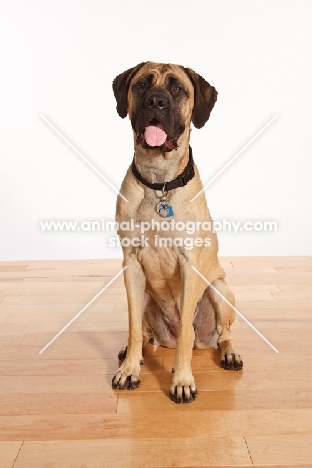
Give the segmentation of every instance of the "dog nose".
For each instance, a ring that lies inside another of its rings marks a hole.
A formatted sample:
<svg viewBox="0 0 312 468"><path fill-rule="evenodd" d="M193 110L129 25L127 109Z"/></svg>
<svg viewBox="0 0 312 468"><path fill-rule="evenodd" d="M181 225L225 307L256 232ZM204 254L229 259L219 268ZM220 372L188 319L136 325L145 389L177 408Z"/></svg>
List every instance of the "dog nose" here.
<svg viewBox="0 0 312 468"><path fill-rule="evenodd" d="M168 100L166 96L160 93L154 93L146 98L146 104L149 108L154 109L161 109L165 108L168 104Z"/></svg>

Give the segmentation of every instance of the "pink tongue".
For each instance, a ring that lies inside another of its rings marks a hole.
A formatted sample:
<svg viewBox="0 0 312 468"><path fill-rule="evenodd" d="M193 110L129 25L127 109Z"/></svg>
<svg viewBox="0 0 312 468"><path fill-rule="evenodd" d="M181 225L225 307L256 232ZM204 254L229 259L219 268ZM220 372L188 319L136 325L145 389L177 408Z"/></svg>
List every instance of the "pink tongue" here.
<svg viewBox="0 0 312 468"><path fill-rule="evenodd" d="M158 122L156 126L152 125L149 126L145 128L145 130L144 137L147 144L152 147L156 146L160 146L166 141L167 135L164 130L162 125Z"/></svg>

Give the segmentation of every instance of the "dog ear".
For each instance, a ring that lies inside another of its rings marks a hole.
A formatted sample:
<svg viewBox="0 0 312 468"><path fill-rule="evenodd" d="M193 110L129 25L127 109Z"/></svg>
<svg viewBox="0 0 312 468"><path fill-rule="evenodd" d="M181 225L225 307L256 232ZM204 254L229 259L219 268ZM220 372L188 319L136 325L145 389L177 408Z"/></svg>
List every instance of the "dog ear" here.
<svg viewBox="0 0 312 468"><path fill-rule="evenodd" d="M117 103L117 111L120 117L123 118L127 117L128 109L127 96L129 88L130 82L133 77L146 62L143 62L132 68L127 70L116 77L113 82L113 90Z"/></svg>
<svg viewBox="0 0 312 468"><path fill-rule="evenodd" d="M183 69L190 79L194 87L194 105L192 117L192 121L195 127L199 129L203 127L209 118L211 112L217 99L217 93L216 89L212 86L201 76L188 67Z"/></svg>

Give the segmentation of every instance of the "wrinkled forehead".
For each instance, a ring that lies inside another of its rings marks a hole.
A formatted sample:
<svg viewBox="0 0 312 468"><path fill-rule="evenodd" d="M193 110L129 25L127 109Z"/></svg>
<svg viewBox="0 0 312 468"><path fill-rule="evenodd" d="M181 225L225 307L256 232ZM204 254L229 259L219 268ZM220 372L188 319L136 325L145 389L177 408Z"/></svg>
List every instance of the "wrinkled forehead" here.
<svg viewBox="0 0 312 468"><path fill-rule="evenodd" d="M153 77L152 82L154 86L165 86L168 81L168 78L175 78L179 82L185 86L189 91L193 91L193 86L189 78L181 66L173 64L164 64L160 63L148 62L139 70L137 74L133 77L132 82L134 82L147 75L152 75Z"/></svg>

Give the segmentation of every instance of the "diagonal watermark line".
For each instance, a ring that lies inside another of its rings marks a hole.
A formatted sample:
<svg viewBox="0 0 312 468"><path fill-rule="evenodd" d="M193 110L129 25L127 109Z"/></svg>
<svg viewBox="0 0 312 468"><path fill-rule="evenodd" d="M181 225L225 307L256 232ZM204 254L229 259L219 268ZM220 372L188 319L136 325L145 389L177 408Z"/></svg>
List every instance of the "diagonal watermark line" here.
<svg viewBox="0 0 312 468"><path fill-rule="evenodd" d="M75 152L93 169L110 187L128 203L128 199L118 191L114 185L109 181L106 178L85 156L60 132L46 117L41 114L40 113L40 117L58 134Z"/></svg>
<svg viewBox="0 0 312 468"><path fill-rule="evenodd" d="M112 284L123 272L127 267L126 265L125 267L114 276L97 294L83 307L83 309L74 316L67 325L62 328L55 336L38 354L42 354L59 336L77 319L94 301Z"/></svg>
<svg viewBox="0 0 312 468"><path fill-rule="evenodd" d="M262 333L257 330L241 313L218 291L218 289L213 286L194 266L191 266L194 271L223 299L246 323L270 346L276 353L280 352L266 339Z"/></svg>
<svg viewBox="0 0 312 468"><path fill-rule="evenodd" d="M240 155L262 134L273 122L277 119L278 115L276 115L254 136L230 161L229 161L202 189L189 201L192 202L216 180Z"/></svg>

